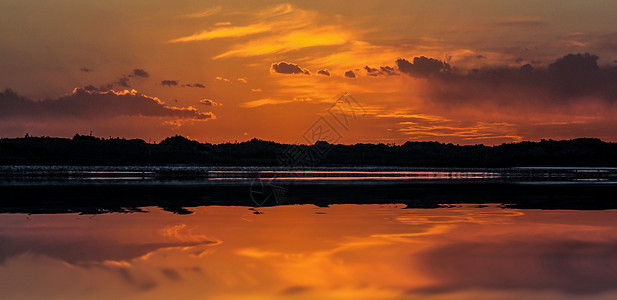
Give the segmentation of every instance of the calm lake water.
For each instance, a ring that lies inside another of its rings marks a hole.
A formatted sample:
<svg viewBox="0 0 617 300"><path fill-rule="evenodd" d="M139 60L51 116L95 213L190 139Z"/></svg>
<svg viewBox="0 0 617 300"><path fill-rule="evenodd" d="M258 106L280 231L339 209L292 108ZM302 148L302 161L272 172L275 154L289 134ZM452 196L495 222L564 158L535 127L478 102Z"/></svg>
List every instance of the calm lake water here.
<svg viewBox="0 0 617 300"><path fill-rule="evenodd" d="M616 207L613 196L617 190L617 168L522 168L494 169L385 168L381 167L288 169L253 167L5 167L0 167L0 283L0 299L617 299L617 209L598 210Z"/></svg>
<svg viewBox="0 0 617 300"><path fill-rule="evenodd" d="M5 299L617 299L617 211L528 210L506 209L495 206L460 205L433 209L405 209L405 205L333 205L327 208L308 205L290 205L262 208L211 206L193 208L191 215L178 215L155 208L146 208L144 213L114 213L98 215L61 214L53 215L0 214L0 298Z"/></svg>
<svg viewBox="0 0 617 300"><path fill-rule="evenodd" d="M486 182L509 182L541 184L581 183L586 184L617 184L617 168L585 167L539 168L534 167L485 169L481 168L428 168L406 167L320 167L291 169L283 167L209 167L183 166L36 166L0 166L0 185L97 185L114 184L143 185L183 185L252 184L256 178L285 184L344 183L424 183L428 181L455 182L465 181Z"/></svg>

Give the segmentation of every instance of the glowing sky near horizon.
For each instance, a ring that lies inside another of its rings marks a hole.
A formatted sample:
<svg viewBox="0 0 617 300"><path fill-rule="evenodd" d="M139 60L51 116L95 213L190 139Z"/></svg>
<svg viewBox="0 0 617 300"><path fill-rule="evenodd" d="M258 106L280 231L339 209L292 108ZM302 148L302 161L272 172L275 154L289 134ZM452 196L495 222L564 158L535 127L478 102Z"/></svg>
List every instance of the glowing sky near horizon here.
<svg viewBox="0 0 617 300"><path fill-rule="evenodd" d="M35 135L70 137L76 133L135 138L156 141L177 133L202 142L241 141L256 138L288 143L303 142L302 135L345 92L352 93L367 113L341 132L340 143L402 143L409 140L496 144L511 141L592 137L616 142L617 60L617 2L611 1L342 1L173 1L55 1L12 0L0 2L0 88L13 90L0 94L0 137ZM423 56L449 64L448 75L406 69L404 62ZM570 62L563 68L548 67L566 54L596 54L598 70L587 71L583 65ZM534 69L528 75L522 67L528 64Z"/></svg>

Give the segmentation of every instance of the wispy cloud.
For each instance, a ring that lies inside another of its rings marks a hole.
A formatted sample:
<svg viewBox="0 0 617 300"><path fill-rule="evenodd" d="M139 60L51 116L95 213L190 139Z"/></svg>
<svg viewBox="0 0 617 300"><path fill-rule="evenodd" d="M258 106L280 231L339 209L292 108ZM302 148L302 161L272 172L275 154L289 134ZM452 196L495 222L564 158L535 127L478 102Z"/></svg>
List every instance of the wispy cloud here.
<svg viewBox="0 0 617 300"><path fill-rule="evenodd" d="M169 41L167 42L172 43L212 40L213 39L221 38L240 37L264 32L268 31L272 28L270 26L263 24L255 24L251 25L244 26L224 27L219 27L212 30L206 30L196 33L192 35L175 39Z"/></svg>
<svg viewBox="0 0 617 300"><path fill-rule="evenodd" d="M428 121L424 120L421 122L416 121L414 122L409 121L399 123L404 127L398 130L414 139L427 139L438 137L456 137L465 140L475 140L502 139L507 138L518 141L523 139L516 132L516 125L501 122L497 123L475 122L437 121Z"/></svg>
<svg viewBox="0 0 617 300"><path fill-rule="evenodd" d="M262 98L264 99L259 99L246 102L242 103L241 106L247 108L253 108L261 106L268 105L282 104L294 102L294 100L286 99Z"/></svg>
<svg viewBox="0 0 617 300"><path fill-rule="evenodd" d="M332 24L324 25L322 18L318 13L297 8L289 4L283 4L253 13L247 12L246 24L239 26L218 26L189 35L167 41L173 43L204 41L225 38L237 38L248 37L241 42L236 42L231 45L230 49L214 57L214 59L233 57L246 57L293 51L310 47L342 45L352 40L354 36L351 31L341 26Z"/></svg>
<svg viewBox="0 0 617 300"><path fill-rule="evenodd" d="M247 43L235 46L232 49L213 58L218 59L237 56L238 57L246 57L277 53L283 53L295 50L298 50L310 47L323 46L330 46L341 45L349 42L352 37L351 33L341 30L336 27L331 26L312 29L297 30L280 36L271 36L266 38L254 40Z"/></svg>
<svg viewBox="0 0 617 300"><path fill-rule="evenodd" d="M217 7L212 7L203 11L199 12L192 13L186 14L181 17L185 18L201 18L211 16L216 14L222 11L222 6L215 6Z"/></svg>

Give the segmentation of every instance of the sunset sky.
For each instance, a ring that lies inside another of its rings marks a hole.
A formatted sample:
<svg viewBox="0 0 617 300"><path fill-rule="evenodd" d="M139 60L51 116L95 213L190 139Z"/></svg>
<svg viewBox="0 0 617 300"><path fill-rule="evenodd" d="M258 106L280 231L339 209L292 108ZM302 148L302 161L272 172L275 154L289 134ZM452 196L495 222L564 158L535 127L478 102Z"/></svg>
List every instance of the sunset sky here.
<svg viewBox="0 0 617 300"><path fill-rule="evenodd" d="M303 143L302 136L347 91L362 105L363 113L346 128L336 127L342 137L339 143L403 143L409 140L450 142L461 144L498 144L512 141L590 137L617 142L617 1L496 1L492 0L438 1L273 1L117 0L103 1L63 0L51 1L9 0L0 2L0 138L26 135L71 137L76 133L108 137L140 138L154 142L177 133L202 142L234 142L257 138L287 143Z"/></svg>

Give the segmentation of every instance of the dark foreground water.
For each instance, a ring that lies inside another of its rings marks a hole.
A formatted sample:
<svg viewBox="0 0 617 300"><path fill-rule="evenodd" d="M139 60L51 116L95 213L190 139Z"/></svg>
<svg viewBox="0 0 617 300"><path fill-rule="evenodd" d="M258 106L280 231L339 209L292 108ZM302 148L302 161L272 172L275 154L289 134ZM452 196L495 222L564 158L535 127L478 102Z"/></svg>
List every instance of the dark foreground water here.
<svg viewBox="0 0 617 300"><path fill-rule="evenodd" d="M0 299L617 299L617 212L614 198L616 169L604 168L429 169L373 168L327 168L296 171L267 168L122 167L0 167L0 278Z"/></svg>

